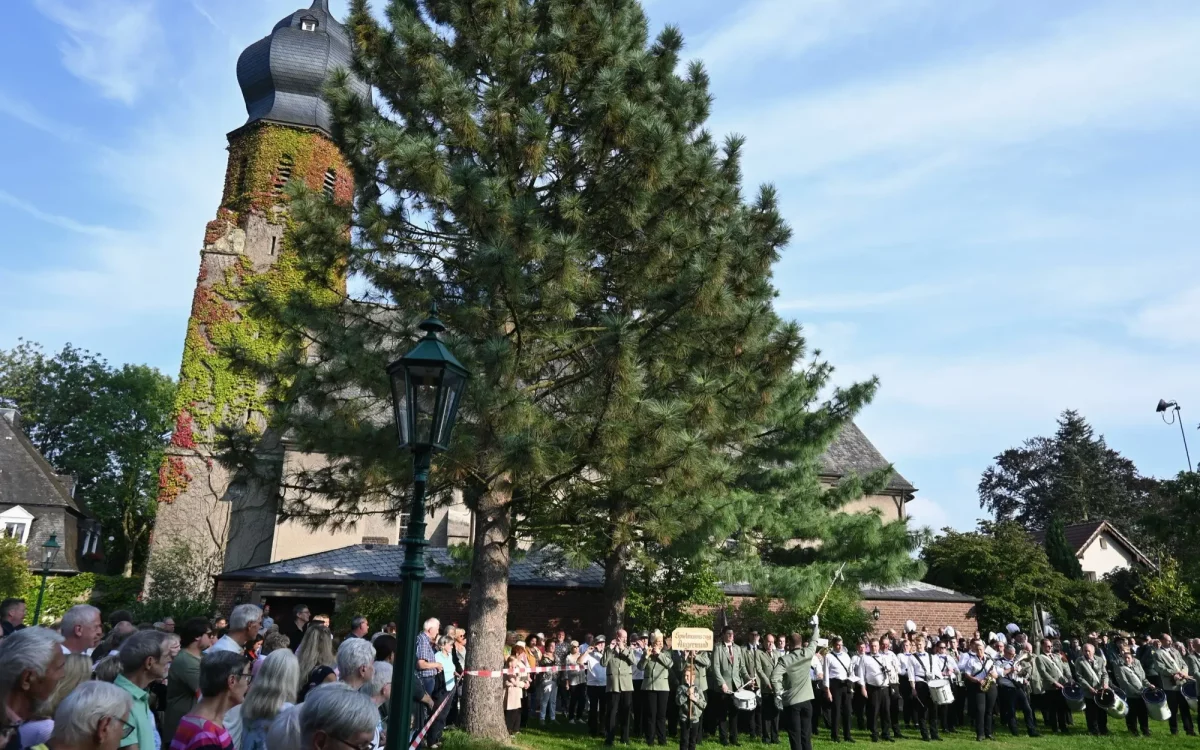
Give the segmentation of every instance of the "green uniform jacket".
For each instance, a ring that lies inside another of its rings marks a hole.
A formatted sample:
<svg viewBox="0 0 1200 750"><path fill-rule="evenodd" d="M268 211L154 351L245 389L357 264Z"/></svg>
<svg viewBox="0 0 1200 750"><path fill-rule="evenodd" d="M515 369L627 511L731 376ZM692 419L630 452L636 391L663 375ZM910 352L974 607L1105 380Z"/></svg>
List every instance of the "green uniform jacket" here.
<svg viewBox="0 0 1200 750"><path fill-rule="evenodd" d="M745 648L743 654L749 679L755 679L760 690L766 695L773 692L771 681L775 661L762 646L756 649Z"/></svg>
<svg viewBox="0 0 1200 750"><path fill-rule="evenodd" d="M687 722L689 714L689 688L694 688L694 692L690 695L691 709L691 717L693 722L699 721L707 704L706 691L698 681L693 687L682 683L676 690L675 700L680 709L680 721Z"/></svg>
<svg viewBox="0 0 1200 750"><path fill-rule="evenodd" d="M1042 694L1046 692L1057 682L1061 684L1066 681L1063 664L1055 654L1036 654L1034 658L1033 669L1031 675L1031 689L1034 694Z"/></svg>
<svg viewBox="0 0 1200 750"><path fill-rule="evenodd" d="M1104 667L1104 663L1098 658L1090 662L1082 657L1075 661L1075 673L1080 685L1088 689L1096 691L1102 690L1108 687L1108 677Z"/></svg>
<svg viewBox="0 0 1200 750"><path fill-rule="evenodd" d="M1150 686L1141 663L1135 657L1129 665L1117 664L1115 671L1115 683L1126 693L1127 697L1138 697L1144 689Z"/></svg>
<svg viewBox="0 0 1200 750"><path fill-rule="evenodd" d="M733 645L731 657L727 644L719 643L713 648L710 678L714 690L722 691L735 692L743 686L750 678L743 656L743 648Z"/></svg>
<svg viewBox="0 0 1200 750"><path fill-rule="evenodd" d="M619 649L610 645L606 649L602 659L602 663L606 669L607 675L607 692L633 692L632 672L633 668L633 650L627 646Z"/></svg>
<svg viewBox="0 0 1200 750"><path fill-rule="evenodd" d="M1188 669L1190 677L1194 680L1200 677L1200 654L1190 653L1185 658L1185 663Z"/></svg>
<svg viewBox="0 0 1200 750"><path fill-rule="evenodd" d="M669 651L661 651L652 658L648 649L637 666L644 672L644 678L641 687L641 691L670 691L670 673L672 669L673 661Z"/></svg>
<svg viewBox="0 0 1200 750"><path fill-rule="evenodd" d="M697 652L693 659L695 671L695 683L703 689L707 689L709 685L710 654L706 652ZM686 652L675 650L672 654L674 679L677 685L683 685L685 672L688 662Z"/></svg>
<svg viewBox="0 0 1200 750"><path fill-rule="evenodd" d="M1181 655L1172 648L1158 648L1154 656L1154 670L1162 680L1164 690L1180 690L1184 682L1188 682L1187 667ZM1178 672L1184 672L1184 680L1176 680L1173 675Z"/></svg>
<svg viewBox="0 0 1200 750"><path fill-rule="evenodd" d="M775 694L780 697L784 706L796 705L813 699L813 689L811 681L811 664L818 647L819 627L815 627L812 636L807 646L800 650L787 653L780 658L773 668L770 683Z"/></svg>

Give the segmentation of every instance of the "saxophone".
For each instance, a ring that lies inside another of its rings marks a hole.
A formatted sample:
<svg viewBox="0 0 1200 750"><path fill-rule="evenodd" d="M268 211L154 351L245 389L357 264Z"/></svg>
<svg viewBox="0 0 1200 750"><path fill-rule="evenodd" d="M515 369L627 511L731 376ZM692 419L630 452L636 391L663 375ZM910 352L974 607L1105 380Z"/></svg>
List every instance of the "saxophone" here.
<svg viewBox="0 0 1200 750"><path fill-rule="evenodd" d="M981 692L988 692L996 683L996 679L990 671L988 675L982 684L980 688Z"/></svg>

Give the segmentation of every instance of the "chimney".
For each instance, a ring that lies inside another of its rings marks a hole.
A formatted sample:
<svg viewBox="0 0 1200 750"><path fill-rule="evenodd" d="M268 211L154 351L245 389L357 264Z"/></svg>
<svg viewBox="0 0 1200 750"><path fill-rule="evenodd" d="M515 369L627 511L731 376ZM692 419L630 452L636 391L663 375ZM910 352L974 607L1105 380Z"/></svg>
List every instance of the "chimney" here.
<svg viewBox="0 0 1200 750"><path fill-rule="evenodd" d="M18 409L14 407L0 406L0 417L11 426L17 429L20 429L20 413Z"/></svg>

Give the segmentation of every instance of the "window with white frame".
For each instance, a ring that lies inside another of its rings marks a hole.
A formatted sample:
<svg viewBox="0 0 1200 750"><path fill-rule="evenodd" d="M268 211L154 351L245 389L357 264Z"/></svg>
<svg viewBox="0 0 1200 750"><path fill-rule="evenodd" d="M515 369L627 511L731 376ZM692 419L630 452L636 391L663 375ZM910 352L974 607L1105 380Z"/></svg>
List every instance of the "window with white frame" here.
<svg viewBox="0 0 1200 750"><path fill-rule="evenodd" d="M21 506L15 506L0 513L0 521L5 536L16 539L23 545L27 544L31 525L34 517Z"/></svg>

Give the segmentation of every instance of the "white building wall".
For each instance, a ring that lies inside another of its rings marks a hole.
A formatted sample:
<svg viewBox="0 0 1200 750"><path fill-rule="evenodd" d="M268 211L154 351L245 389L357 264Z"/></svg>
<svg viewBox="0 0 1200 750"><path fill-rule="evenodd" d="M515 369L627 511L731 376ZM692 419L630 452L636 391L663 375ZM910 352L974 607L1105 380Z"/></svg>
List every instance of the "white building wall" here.
<svg viewBox="0 0 1200 750"><path fill-rule="evenodd" d="M1079 557L1083 571L1090 578L1100 579L1113 570L1132 567L1135 561L1134 556L1108 532L1102 532L1083 550Z"/></svg>

